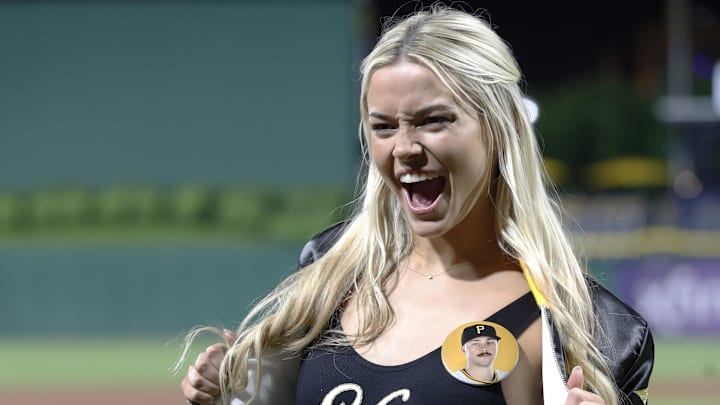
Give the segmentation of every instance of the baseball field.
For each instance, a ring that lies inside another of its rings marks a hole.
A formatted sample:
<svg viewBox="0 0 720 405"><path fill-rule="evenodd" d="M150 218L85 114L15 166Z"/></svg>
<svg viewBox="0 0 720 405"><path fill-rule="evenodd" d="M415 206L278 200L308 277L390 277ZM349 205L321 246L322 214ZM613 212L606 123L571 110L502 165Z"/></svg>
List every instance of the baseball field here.
<svg viewBox="0 0 720 405"><path fill-rule="evenodd" d="M170 337L76 338L46 338L0 339L0 405L22 405L58 404L87 405L94 404L175 405L185 403L177 387L181 376L173 376L170 370L178 355L180 340ZM674 340L659 340L656 344L656 365L650 389L650 402L654 405L720 405L720 341L678 339ZM196 346L195 353L210 342L204 341Z"/></svg>

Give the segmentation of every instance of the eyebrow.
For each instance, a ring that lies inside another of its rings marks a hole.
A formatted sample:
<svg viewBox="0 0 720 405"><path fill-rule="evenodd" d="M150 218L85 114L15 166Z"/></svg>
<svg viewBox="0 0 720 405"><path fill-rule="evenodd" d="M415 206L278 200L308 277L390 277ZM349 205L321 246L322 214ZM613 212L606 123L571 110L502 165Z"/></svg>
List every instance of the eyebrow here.
<svg viewBox="0 0 720 405"><path fill-rule="evenodd" d="M422 116L426 116L433 112L439 111L442 112L454 112L455 110L451 107L445 104L433 104L424 107L417 110L411 114L413 117ZM393 117L382 113L376 112L371 112L368 114L368 118L376 118L388 121L393 119Z"/></svg>
<svg viewBox="0 0 720 405"><path fill-rule="evenodd" d="M480 342L482 341L481 337L485 337L488 338L484 341L489 342L497 342L498 340L494 338L487 336L481 336L472 339L467 342L467 343L476 342Z"/></svg>

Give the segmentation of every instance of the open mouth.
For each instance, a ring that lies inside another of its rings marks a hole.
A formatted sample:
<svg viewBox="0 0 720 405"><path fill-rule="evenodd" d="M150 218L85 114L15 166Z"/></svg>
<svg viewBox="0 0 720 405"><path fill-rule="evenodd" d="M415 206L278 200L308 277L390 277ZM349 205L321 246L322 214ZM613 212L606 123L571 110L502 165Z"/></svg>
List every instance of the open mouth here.
<svg viewBox="0 0 720 405"><path fill-rule="evenodd" d="M435 204L444 190L446 181L445 177L437 175L421 174L404 174L399 179L409 205L413 210L423 212L428 211L433 209Z"/></svg>

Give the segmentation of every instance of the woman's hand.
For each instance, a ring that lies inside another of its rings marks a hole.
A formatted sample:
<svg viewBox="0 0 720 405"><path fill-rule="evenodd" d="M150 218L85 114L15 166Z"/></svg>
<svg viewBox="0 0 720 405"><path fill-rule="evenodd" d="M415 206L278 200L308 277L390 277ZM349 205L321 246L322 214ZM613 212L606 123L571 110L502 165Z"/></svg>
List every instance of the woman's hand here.
<svg viewBox="0 0 720 405"><path fill-rule="evenodd" d="M225 330L224 332L225 338L228 343L217 343L210 346L203 352L199 354L195 363L189 366L188 372L181 383L181 387L184 395L190 402L200 405L213 405L220 396L219 375L220 365L228 349L228 344L234 342L235 336L231 331Z"/></svg>
<svg viewBox="0 0 720 405"><path fill-rule="evenodd" d="M605 405L604 400L599 396L593 393L583 390L584 380L583 372L581 367L576 366L572 371L568 379L568 383L569 393L565 405Z"/></svg>

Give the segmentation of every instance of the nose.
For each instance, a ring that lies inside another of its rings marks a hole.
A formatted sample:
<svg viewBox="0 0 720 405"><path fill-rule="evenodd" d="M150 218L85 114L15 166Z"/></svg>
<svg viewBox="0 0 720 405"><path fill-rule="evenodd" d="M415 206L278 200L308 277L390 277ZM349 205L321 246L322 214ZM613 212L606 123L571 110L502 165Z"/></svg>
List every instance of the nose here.
<svg viewBox="0 0 720 405"><path fill-rule="evenodd" d="M409 128L406 127L398 129L395 139L395 143L392 156L399 160L404 161L411 160L421 155L423 148L416 138L414 128Z"/></svg>

